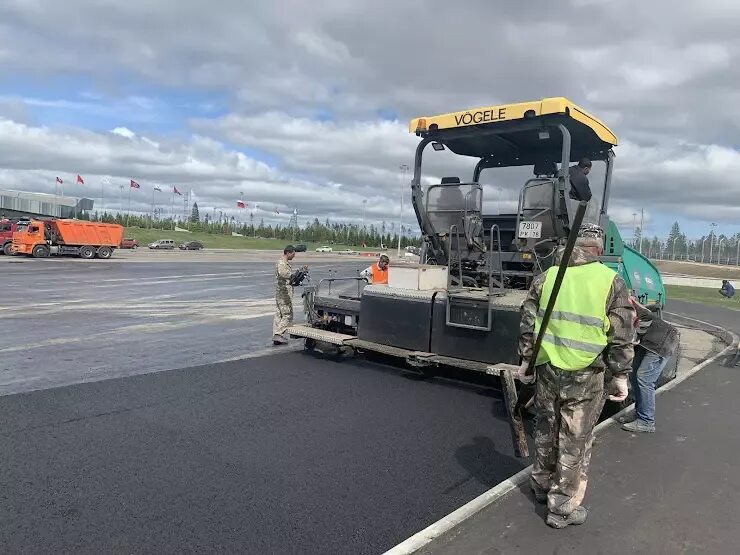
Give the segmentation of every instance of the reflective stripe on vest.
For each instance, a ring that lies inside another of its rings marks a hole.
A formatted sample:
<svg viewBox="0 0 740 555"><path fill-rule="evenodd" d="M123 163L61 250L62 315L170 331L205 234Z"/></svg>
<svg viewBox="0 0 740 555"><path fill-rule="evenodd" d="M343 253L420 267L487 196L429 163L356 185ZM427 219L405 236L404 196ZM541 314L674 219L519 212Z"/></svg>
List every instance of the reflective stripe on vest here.
<svg viewBox="0 0 740 555"><path fill-rule="evenodd" d="M578 370L588 367L607 346L607 334L610 324L606 311L606 304L616 273L604 265L596 262L567 268L548 326L543 338L536 364L550 363L555 367L565 370ZM545 281L543 285L538 313L535 322L535 337L539 333L546 307L550 298L559 267L555 266L547 270Z"/></svg>
<svg viewBox="0 0 740 555"><path fill-rule="evenodd" d="M371 266L372 270L372 285L383 284L388 284L388 268L381 270L378 263L376 263Z"/></svg>

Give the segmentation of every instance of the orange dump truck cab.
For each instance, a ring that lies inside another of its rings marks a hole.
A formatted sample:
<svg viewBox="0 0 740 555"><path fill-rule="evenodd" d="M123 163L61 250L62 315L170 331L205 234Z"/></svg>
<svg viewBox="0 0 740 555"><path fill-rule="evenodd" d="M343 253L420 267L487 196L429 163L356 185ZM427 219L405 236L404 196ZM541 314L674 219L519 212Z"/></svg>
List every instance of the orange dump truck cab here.
<svg viewBox="0 0 740 555"><path fill-rule="evenodd" d="M23 254L36 257L47 257L51 255L64 255L77 256L87 259L91 259L97 257L106 259L111 257L114 248L118 248L123 238L123 229L122 225L76 220L51 220L47 221L33 220L13 234L13 248L14 254Z"/></svg>

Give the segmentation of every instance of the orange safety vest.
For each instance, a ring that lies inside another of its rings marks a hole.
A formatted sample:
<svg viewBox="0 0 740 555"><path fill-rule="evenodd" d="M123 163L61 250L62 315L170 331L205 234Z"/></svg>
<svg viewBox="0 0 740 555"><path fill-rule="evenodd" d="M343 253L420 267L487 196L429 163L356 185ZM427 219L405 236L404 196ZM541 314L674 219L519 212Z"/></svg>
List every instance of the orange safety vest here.
<svg viewBox="0 0 740 555"><path fill-rule="evenodd" d="M372 272L372 285L383 284L388 284L388 267L384 270L380 269L379 264L380 263L376 263L371 266Z"/></svg>

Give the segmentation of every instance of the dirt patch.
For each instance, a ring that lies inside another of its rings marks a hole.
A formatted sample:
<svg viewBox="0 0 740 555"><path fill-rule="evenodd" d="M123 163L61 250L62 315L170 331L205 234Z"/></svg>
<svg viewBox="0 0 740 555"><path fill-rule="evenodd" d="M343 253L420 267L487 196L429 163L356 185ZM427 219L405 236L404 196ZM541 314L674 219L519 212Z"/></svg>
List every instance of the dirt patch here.
<svg viewBox="0 0 740 555"><path fill-rule="evenodd" d="M700 277L726 279L735 279L740 280L740 267L736 266L724 266L678 261L668 261L652 260L661 273L682 274Z"/></svg>

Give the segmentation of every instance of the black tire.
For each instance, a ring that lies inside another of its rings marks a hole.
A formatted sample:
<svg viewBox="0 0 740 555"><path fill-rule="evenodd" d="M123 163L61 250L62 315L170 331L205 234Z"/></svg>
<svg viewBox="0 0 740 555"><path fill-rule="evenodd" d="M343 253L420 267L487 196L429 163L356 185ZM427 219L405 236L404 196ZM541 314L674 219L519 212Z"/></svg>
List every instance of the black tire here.
<svg viewBox="0 0 740 555"><path fill-rule="evenodd" d="M92 259L95 257L96 251L94 247L90 246L83 246L82 248L81 246L79 253L80 253L80 257L87 260Z"/></svg>
<svg viewBox="0 0 740 555"><path fill-rule="evenodd" d="M32 256L35 258L45 258L50 256L50 248L46 245L42 244L40 245L36 245L32 250Z"/></svg>
<svg viewBox="0 0 740 555"><path fill-rule="evenodd" d="M107 259L111 258L113 250L109 247L104 246L97 249L97 256L102 259Z"/></svg>
<svg viewBox="0 0 740 555"><path fill-rule="evenodd" d="M11 256L13 255L12 246L12 242L9 241L4 244L2 250L3 254L8 255L6 256Z"/></svg>
<svg viewBox="0 0 740 555"><path fill-rule="evenodd" d="M304 346L305 350L310 351L314 351L316 347L316 340L315 340L311 338L307 338L306 337Z"/></svg>

